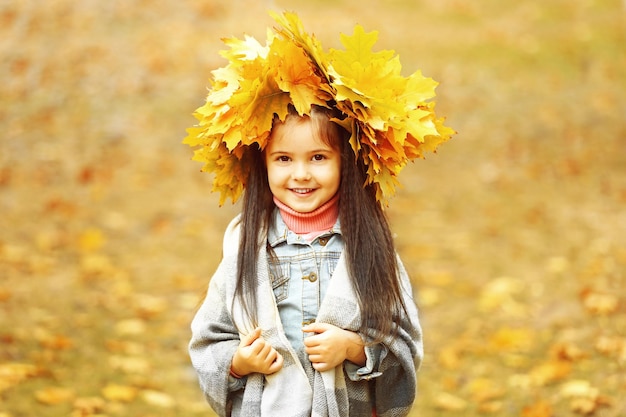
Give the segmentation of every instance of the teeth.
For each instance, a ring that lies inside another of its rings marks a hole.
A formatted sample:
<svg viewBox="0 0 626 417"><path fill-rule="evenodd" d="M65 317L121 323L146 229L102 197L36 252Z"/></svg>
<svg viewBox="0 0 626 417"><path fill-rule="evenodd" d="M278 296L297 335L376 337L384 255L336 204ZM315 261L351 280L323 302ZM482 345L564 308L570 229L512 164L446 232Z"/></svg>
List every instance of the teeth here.
<svg viewBox="0 0 626 417"><path fill-rule="evenodd" d="M304 194L312 191L312 189L293 189L294 192Z"/></svg>

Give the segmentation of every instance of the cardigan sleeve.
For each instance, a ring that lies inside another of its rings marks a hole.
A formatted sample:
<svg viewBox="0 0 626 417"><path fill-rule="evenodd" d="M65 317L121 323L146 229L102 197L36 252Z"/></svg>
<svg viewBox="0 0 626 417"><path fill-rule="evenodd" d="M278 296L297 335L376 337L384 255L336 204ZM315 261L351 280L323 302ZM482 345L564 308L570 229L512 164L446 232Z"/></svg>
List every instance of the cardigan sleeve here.
<svg viewBox="0 0 626 417"><path fill-rule="evenodd" d="M381 374L378 369L381 358L386 355L386 349L384 345L380 344L370 345L366 346L365 347L366 362L364 366L360 366L348 361L344 361L344 368L349 379L353 381L369 380L380 376Z"/></svg>
<svg viewBox="0 0 626 417"><path fill-rule="evenodd" d="M228 308L232 299L232 284L236 279L236 251L237 237L234 233L236 223L237 218L229 225L224 238L224 257L210 281L206 297L192 320L191 327L192 336L189 345L189 353L192 364L197 374L200 386L209 404L219 416L227 416L232 391L239 389L241 381L232 381L230 374L230 369L232 358L240 342L239 332L233 322Z"/></svg>
<svg viewBox="0 0 626 417"><path fill-rule="evenodd" d="M417 307L413 298L412 289L408 275L399 257L398 263L406 312L401 318L397 334L394 338L388 337L382 344L386 347L382 350L378 370L382 374L376 378L375 389L376 409L378 416L395 415L395 410L400 406L410 407L414 402L417 392L417 373L423 358L423 349L422 332L419 320Z"/></svg>
<svg viewBox="0 0 626 417"><path fill-rule="evenodd" d="M407 274L400 260L398 259L399 270L401 277L402 289L404 297L404 302L407 308L407 315L403 317L400 323L399 336L392 342L388 340L386 344L385 343L369 344L365 346L366 362L364 366L360 366L347 361L343 364L348 376L352 381L369 380L381 376L383 372L380 372L381 363L391 353L387 345L395 345L400 342L406 345L408 356L413 358L417 369L421 363L423 354L421 332L417 310L413 299L411 285ZM368 339L367 335L361 335L364 339Z"/></svg>
<svg viewBox="0 0 626 417"><path fill-rule="evenodd" d="M215 412L220 416L226 416L230 390L229 372L232 358L240 342L238 332L229 317L226 307L223 291L219 284L220 267L210 282L206 298L194 318L191 325L192 335L189 345L189 353L192 364L197 374L200 386L207 400Z"/></svg>
<svg viewBox="0 0 626 417"><path fill-rule="evenodd" d="M344 367L346 374L351 382L357 384L363 381L370 381L374 382L376 410L378 416L396 416L399 410L408 410L415 400L417 384L417 373L423 357L422 335L417 308L413 299L412 290L409 278L399 257L398 266L406 312L401 318L397 334L393 337L387 337L380 343L366 346L366 364L361 367L346 361ZM362 336L366 340L372 340L373 329Z"/></svg>

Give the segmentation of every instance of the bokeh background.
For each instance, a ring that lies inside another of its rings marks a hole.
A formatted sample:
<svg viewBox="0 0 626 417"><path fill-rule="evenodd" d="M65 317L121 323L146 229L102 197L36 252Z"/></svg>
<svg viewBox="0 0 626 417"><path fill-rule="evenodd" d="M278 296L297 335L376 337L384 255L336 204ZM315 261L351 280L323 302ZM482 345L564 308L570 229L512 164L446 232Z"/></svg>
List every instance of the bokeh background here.
<svg viewBox="0 0 626 417"><path fill-rule="evenodd" d="M406 76L417 69L439 81L437 110L458 133L435 154L408 166L400 176L404 185L388 207L399 250L411 274L423 320L426 356L420 375L420 392L412 416L626 416L626 4L617 0L552 0L539 2L491 0L386 1L96 0L0 1L0 399L0 416L210 416L186 356L190 320L219 259L223 229L239 207L227 204L219 209L209 176L190 160L192 151L180 143L194 120L190 113L203 103L211 70L223 65L220 37L251 35L264 42L267 27L273 24L265 10L295 10L326 47L339 47L339 32L350 33L356 23L379 32L378 49L394 49L400 56Z"/></svg>

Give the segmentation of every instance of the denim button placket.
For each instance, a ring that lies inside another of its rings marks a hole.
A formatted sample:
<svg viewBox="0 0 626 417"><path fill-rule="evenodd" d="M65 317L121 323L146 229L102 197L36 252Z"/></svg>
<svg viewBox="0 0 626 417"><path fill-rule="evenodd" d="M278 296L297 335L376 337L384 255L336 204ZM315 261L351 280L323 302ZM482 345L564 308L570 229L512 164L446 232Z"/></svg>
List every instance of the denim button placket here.
<svg viewBox="0 0 626 417"><path fill-rule="evenodd" d="M303 280L307 280L312 283L318 280L318 275L314 272L312 272L302 277Z"/></svg>
<svg viewBox="0 0 626 417"><path fill-rule="evenodd" d="M320 291L317 270L318 267L314 249L309 247L306 258L301 261L299 266L302 272L301 303L302 301L302 322L311 322L316 319L319 308L319 295Z"/></svg>

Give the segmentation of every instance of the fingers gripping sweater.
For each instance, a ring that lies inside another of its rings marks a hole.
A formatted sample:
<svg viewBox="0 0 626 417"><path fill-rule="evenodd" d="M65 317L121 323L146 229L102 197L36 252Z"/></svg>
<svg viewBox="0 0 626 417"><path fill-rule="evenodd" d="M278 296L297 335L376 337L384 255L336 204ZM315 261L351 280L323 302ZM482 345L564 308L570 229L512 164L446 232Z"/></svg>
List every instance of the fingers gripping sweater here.
<svg viewBox="0 0 626 417"><path fill-rule="evenodd" d="M416 372L423 355L421 331L408 277L402 263L398 258L404 298L408 314L402 318L396 338L388 337L383 343L380 355L375 359L374 372L354 380L347 377L342 366L323 372L316 372L312 385L309 380L294 350L284 334L269 278L267 256L263 244L258 259L258 318L263 337L284 357L283 369L272 375L250 374L243 390L230 393L228 380L231 361L242 336L252 331L253 327L242 313L242 306L232 302L235 290L239 235L239 219L235 217L226 231L224 241L224 256L210 282L206 298L192 322L192 337L189 348L192 363L198 375L200 385L210 405L219 416L272 417L308 416L329 417L361 416L371 414L371 403L375 402L377 415L383 417L405 416L414 402L416 390ZM316 320L357 332L360 322L360 314L356 297L348 277L345 260L342 255L335 270ZM371 333L360 335L366 340L371 340Z"/></svg>

